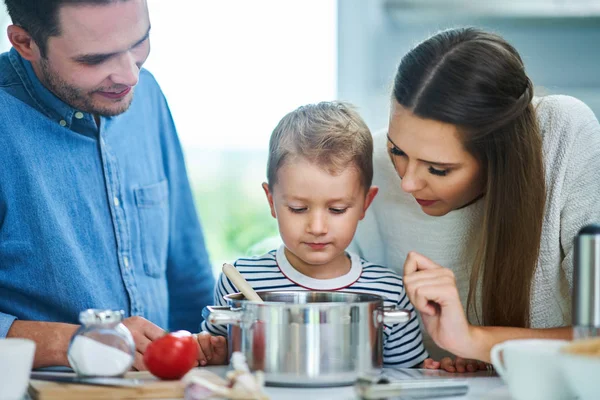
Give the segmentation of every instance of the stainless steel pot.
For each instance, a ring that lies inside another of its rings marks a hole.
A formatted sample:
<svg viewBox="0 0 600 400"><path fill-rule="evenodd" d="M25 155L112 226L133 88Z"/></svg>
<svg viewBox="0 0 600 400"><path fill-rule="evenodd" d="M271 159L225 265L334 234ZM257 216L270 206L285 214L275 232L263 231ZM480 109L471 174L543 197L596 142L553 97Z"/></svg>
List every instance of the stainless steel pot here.
<svg viewBox="0 0 600 400"><path fill-rule="evenodd" d="M210 324L229 325L228 334L230 350L244 352L251 370L264 370L266 382L271 385L313 387L349 385L354 383L358 376L379 371L383 364L383 324L408 323L411 311L385 308L383 297L370 294L343 292L287 291L258 292L264 303L248 301L239 293L226 296L228 307L206 307L204 317Z"/></svg>

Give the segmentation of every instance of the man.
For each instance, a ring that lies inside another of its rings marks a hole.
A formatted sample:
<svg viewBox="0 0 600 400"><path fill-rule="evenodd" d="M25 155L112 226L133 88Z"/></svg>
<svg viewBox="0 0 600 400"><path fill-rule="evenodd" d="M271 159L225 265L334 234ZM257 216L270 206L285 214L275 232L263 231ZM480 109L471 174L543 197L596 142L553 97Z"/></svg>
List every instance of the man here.
<svg viewBox="0 0 600 400"><path fill-rule="evenodd" d="M4 0L13 23L6 31L13 48L0 56L0 268L0 337L24 337L37 341L34 367L68 364L66 356L69 340L77 328L79 311L90 308L123 309L128 318L123 323L132 331L138 352L134 368L144 369L142 354L149 343L162 335L164 329L198 331L203 307L212 301L214 281L185 169L181 148L165 98L151 74L141 68L149 53L150 24L145 0Z"/></svg>

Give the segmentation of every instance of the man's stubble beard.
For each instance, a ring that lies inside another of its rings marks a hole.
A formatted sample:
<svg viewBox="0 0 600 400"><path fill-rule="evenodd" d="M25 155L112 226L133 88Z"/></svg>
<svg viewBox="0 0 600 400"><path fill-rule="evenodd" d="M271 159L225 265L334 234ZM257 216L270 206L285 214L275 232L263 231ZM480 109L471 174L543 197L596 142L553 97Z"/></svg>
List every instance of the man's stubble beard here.
<svg viewBox="0 0 600 400"><path fill-rule="evenodd" d="M92 98L93 92L88 93L79 88L69 84L53 71L48 61L42 58L40 62L41 81L50 91L64 102L74 108L83 112L89 113L106 117L112 117L124 113L129 107L132 101L134 88L131 88L131 92L129 96L114 104L120 107L113 107L109 108L95 105Z"/></svg>

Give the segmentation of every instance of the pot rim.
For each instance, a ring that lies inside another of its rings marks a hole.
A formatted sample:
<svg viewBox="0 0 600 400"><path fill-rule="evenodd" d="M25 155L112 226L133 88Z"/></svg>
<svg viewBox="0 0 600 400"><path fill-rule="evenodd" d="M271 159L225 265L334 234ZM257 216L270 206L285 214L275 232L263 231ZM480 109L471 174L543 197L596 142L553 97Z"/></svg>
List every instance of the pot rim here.
<svg viewBox="0 0 600 400"><path fill-rule="evenodd" d="M275 305L279 306L283 305L290 306L304 306L323 305L334 306L336 305L345 306L353 304L365 304L375 302L379 302L384 303L385 299L383 296L365 292L336 290L265 290L255 292L262 298L261 294L289 294L326 293L338 294L352 296L360 296L366 298L361 301L344 302L346 301L324 301L304 303L289 303L277 301L267 301L259 302L243 299L244 295L240 292L233 293L223 296L224 300L238 302L242 304L271 305Z"/></svg>

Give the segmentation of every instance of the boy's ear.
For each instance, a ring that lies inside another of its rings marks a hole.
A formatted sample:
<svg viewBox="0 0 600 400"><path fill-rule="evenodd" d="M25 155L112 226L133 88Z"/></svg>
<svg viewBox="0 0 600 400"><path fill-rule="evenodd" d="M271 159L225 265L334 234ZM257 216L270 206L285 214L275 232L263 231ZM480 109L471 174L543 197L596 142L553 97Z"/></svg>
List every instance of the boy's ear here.
<svg viewBox="0 0 600 400"><path fill-rule="evenodd" d="M273 218L277 218L274 206L272 193L270 192L269 185L265 182L263 182L262 186L265 193L271 210L271 214Z"/></svg>
<svg viewBox="0 0 600 400"><path fill-rule="evenodd" d="M14 25L10 25L7 29L7 35L11 44L19 53L23 58L31 62L36 61L41 57L40 50L36 43L28 32L20 26Z"/></svg>
<svg viewBox="0 0 600 400"><path fill-rule="evenodd" d="M377 186L371 186L367 192L366 196L365 197L364 208L360 218L361 220L363 219L365 215L367 210L371 204L377 194L379 190Z"/></svg>

